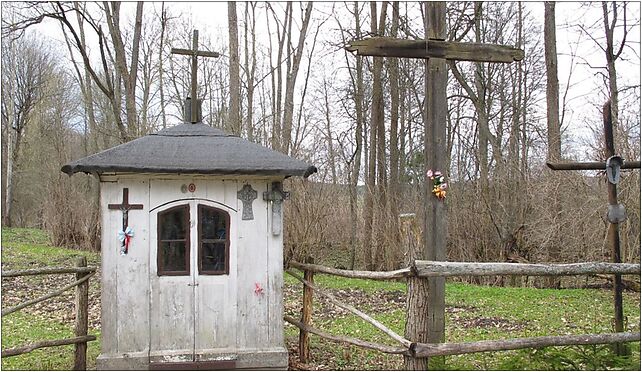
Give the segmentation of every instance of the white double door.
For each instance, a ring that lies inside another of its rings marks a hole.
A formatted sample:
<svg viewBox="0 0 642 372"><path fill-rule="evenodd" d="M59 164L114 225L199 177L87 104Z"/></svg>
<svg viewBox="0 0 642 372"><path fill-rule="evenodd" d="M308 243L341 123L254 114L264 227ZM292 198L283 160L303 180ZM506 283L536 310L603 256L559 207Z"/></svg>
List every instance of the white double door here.
<svg viewBox="0 0 642 372"><path fill-rule="evenodd" d="M236 212L227 206L209 200L195 199L169 203L150 212L150 362L172 362L208 360L208 355L233 350L236 343L236 293L234 284L236 280L236 261L235 246L237 231L235 226ZM221 240L227 240L225 268L221 266ZM220 225L225 213L227 217L227 230L223 233Z"/></svg>

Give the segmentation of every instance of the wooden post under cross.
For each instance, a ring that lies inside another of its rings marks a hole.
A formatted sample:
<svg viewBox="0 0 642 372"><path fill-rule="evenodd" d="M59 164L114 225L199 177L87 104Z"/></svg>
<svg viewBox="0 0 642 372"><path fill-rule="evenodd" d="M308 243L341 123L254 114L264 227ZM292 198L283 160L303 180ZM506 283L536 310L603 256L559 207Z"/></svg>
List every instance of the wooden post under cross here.
<svg viewBox="0 0 642 372"><path fill-rule="evenodd" d="M447 78L446 60L463 60L467 61L508 63L521 60L524 56L523 50L508 46L488 44L451 42L446 42L446 2L431 2L425 2L426 15L425 40L405 40L379 37L353 41L347 45L346 49L362 56L377 56L426 59L425 87L426 91L426 103L424 107L425 139L424 153L426 170L431 169L447 172L446 134L447 108L446 94ZM446 209L443 202L432 195L432 185L427 181L424 192L424 210L425 214L423 259L445 261L447 228ZM428 279L428 309L416 309L426 312L428 323L421 339L412 339L413 342L437 343L445 341L445 278Z"/></svg>
<svg viewBox="0 0 642 372"><path fill-rule="evenodd" d="M624 162L619 156L615 156L615 151L611 110L611 104L608 100L603 107L603 113L604 135L606 155L608 159L605 163L593 162L567 162L557 163L547 162L547 166L553 170L605 170L607 174L608 184L608 205L607 219L609 223L607 236L611 245L612 259L614 263L621 263L619 231L619 223L624 221L625 217L624 207L617 202L617 184L619 180L619 175L620 169L640 169L640 161ZM623 332L624 330L622 295L623 288L621 274L614 274L613 288L614 298L614 327L616 332ZM614 345L617 355L628 355L630 352L623 343L618 343Z"/></svg>
<svg viewBox="0 0 642 372"><path fill-rule="evenodd" d="M198 30L193 30L193 36L192 49L188 49L172 48L170 53L175 54L186 55L191 56L191 122L194 123L198 122L197 115L197 57L210 57L217 58L221 55L215 52L205 51L198 51Z"/></svg>

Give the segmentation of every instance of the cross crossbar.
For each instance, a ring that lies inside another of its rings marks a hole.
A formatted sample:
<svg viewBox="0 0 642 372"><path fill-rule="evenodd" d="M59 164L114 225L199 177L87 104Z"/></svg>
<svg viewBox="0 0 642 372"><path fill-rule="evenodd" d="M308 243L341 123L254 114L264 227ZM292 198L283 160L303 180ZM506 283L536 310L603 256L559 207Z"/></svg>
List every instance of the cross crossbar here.
<svg viewBox="0 0 642 372"><path fill-rule="evenodd" d="M344 47L349 51L354 52L358 55L365 56L416 58L440 58L450 60L455 60L479 62L491 62L510 63L524 59L524 50L509 46L494 44L451 42L436 39L418 40L406 40L387 37L375 37L367 39L353 41Z"/></svg>
<svg viewBox="0 0 642 372"><path fill-rule="evenodd" d="M220 54L216 52L206 51L198 51L198 49L195 53L193 50L189 49L176 48L172 48L171 51L172 54L187 55L192 56L194 55L204 57L211 57L216 58L220 57Z"/></svg>
<svg viewBox="0 0 642 372"><path fill-rule="evenodd" d="M221 55L215 52L203 51L198 51L198 29L193 31L192 49L171 48L171 53L173 54L186 55L191 56L191 116L190 121L195 124L198 121L197 104L197 57L210 57L217 58Z"/></svg>
<svg viewBox="0 0 642 372"><path fill-rule="evenodd" d="M545 163L550 169L555 170L603 170L607 167L604 162L558 162L554 163L550 162ZM625 161L620 168L623 169L640 169L642 163L638 160L639 161Z"/></svg>

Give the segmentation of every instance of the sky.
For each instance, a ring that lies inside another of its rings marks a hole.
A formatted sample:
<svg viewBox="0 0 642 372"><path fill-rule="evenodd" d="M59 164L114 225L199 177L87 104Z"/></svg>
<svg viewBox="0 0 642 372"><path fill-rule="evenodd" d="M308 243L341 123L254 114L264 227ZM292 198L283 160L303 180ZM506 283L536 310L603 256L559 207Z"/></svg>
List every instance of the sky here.
<svg viewBox="0 0 642 372"><path fill-rule="evenodd" d="M564 96L566 87L569 87L566 100L567 104L564 116L565 144L575 148L575 156L583 157L583 144L590 135L589 126L601 123L601 115L596 107L601 106L605 99L599 92L604 84L599 75L604 72L605 60L604 53L597 48L591 37L600 40L603 36L603 28L599 28L600 32L589 35L581 33L578 27L569 26L580 23L587 27L593 23L601 27L601 12L599 8L590 9L577 2L558 2L556 6L556 19L558 62L558 72L560 87L560 100ZM199 29L200 35L209 35L212 40L227 40L227 10L228 6L226 2L166 2L175 14L180 13L180 17L191 19L195 27ZM622 74L618 82L620 88L632 85L640 86L640 28L638 24L629 35L631 49L627 48L626 53L630 60L617 61L617 68ZM59 27L55 22L46 22L37 29L62 44L60 50L65 50ZM544 6L542 2L525 2L526 11L530 11L543 29ZM343 54L320 50L329 65L335 66L345 62ZM122 3L122 14L133 17L135 3ZM630 3L629 13L639 20L640 16L640 3ZM315 12L330 12L332 3L315 3ZM145 6L145 13L157 11L161 4L147 2ZM241 22L243 5L239 3L236 8ZM281 7L283 3L273 3L273 7ZM259 29L259 35L266 33L266 29ZM262 27L264 23L258 22L257 26Z"/></svg>

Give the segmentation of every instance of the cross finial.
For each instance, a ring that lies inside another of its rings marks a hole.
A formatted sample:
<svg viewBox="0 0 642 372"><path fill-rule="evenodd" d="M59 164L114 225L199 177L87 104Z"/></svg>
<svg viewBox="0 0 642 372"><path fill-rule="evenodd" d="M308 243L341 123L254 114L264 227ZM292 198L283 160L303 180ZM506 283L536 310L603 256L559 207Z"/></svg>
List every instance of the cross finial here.
<svg viewBox="0 0 642 372"><path fill-rule="evenodd" d="M191 56L191 123L195 123L198 121L197 108L197 56L218 58L220 54L215 52L203 51L198 51L198 29L193 31L192 49L186 49L172 48L171 53Z"/></svg>

